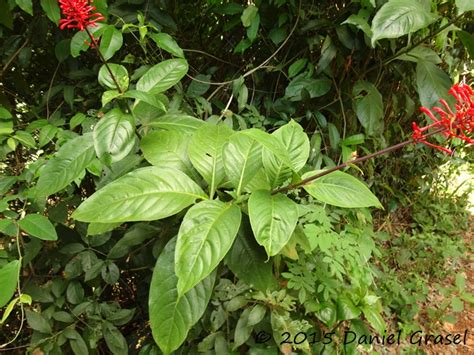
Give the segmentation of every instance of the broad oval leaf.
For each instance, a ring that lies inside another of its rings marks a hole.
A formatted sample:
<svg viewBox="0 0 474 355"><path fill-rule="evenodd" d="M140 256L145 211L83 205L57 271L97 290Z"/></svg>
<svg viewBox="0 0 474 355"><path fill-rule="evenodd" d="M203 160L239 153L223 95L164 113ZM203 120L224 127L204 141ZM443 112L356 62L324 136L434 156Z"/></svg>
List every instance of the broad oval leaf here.
<svg viewBox="0 0 474 355"><path fill-rule="evenodd" d="M331 205L347 208L356 208L369 207L373 206L383 208L377 197L369 190L367 186L356 178L346 173L340 171L336 171L315 180L308 184L303 186L306 191L312 196L318 200ZM317 173L317 171L306 172L302 177L304 179Z"/></svg>
<svg viewBox="0 0 474 355"><path fill-rule="evenodd" d="M102 65L99 71L98 78L99 84L109 89L116 90L120 92L125 92L129 85L129 78L127 69L123 65L113 64L110 63L106 65ZM113 80L116 79L117 83Z"/></svg>
<svg viewBox="0 0 474 355"><path fill-rule="evenodd" d="M176 57L183 58L184 58L184 54L183 51L176 42L169 34L161 32L162 33L158 33L150 34L149 37L152 38L155 43L162 49Z"/></svg>
<svg viewBox="0 0 474 355"><path fill-rule="evenodd" d="M261 151L261 145L251 137L243 134L243 132L239 132L232 135L224 146L222 156L226 173L233 187L237 189L237 196L242 192L244 187L249 183L262 166Z"/></svg>
<svg viewBox="0 0 474 355"><path fill-rule="evenodd" d="M251 226L257 242L264 247L269 257L278 254L290 239L298 221L299 214L297 204L286 196L282 194L271 195L270 191L259 190L252 193L249 199L248 206L250 220Z"/></svg>
<svg viewBox="0 0 474 355"><path fill-rule="evenodd" d="M119 161L125 157L133 148L136 140L134 132L135 129L132 116L124 113L118 108L110 111L103 117L99 121L94 128L93 135L95 151L99 159L104 160L109 163Z"/></svg>
<svg viewBox="0 0 474 355"><path fill-rule="evenodd" d="M470 11L474 11L474 2L471 0L456 0L455 2L457 9L458 14L462 14L462 13Z"/></svg>
<svg viewBox="0 0 474 355"><path fill-rule="evenodd" d="M215 279L215 273L209 276L181 297L178 297L178 288L177 290L178 279L175 273L175 257L176 237L169 241L157 260L153 273L152 280L150 285L149 304L150 323L153 337L156 342L164 354L169 354L180 347L185 340L189 331L192 327L202 316L210 299L214 285Z"/></svg>
<svg viewBox="0 0 474 355"><path fill-rule="evenodd" d="M436 15L426 11L423 5L417 1L409 0L390 0L378 10L372 22L372 45L374 45L377 40L385 38L397 38L417 31L433 23L437 19Z"/></svg>
<svg viewBox="0 0 474 355"><path fill-rule="evenodd" d="M56 231L54 227L47 217L37 214L28 214L22 219L18 222L20 228L26 232L30 235L42 240L53 241L58 239Z"/></svg>
<svg viewBox="0 0 474 355"><path fill-rule="evenodd" d="M56 24L58 24L61 17L60 13L60 9L57 0L40 0L40 3L43 10L46 14L49 19Z"/></svg>
<svg viewBox="0 0 474 355"><path fill-rule="evenodd" d="M205 122L191 116L179 113L170 113L157 118L153 121L149 123L149 126L154 128L168 130L173 130L181 132L191 133L206 123Z"/></svg>
<svg viewBox="0 0 474 355"><path fill-rule="evenodd" d="M55 157L48 161L44 167L40 172L40 176L36 188L36 196L48 196L61 190L67 186L82 174L85 168L94 160L95 156L92 134L89 133L75 138L67 142L60 148Z"/></svg>
<svg viewBox="0 0 474 355"><path fill-rule="evenodd" d="M137 82L137 90L146 92L155 93L163 92L175 85L184 77L188 69L187 61L183 59L168 59L154 66L145 73Z"/></svg>
<svg viewBox="0 0 474 355"><path fill-rule="evenodd" d="M226 262L231 271L241 280L242 280L250 286L260 291L265 292L268 290L274 290L279 286L273 274L272 266L272 262L267 260L268 258L264 249L256 243L250 224L248 217L244 216L238 234L232 247L226 257Z"/></svg>
<svg viewBox="0 0 474 355"><path fill-rule="evenodd" d="M176 274L178 278L178 291L179 295L183 295L211 273L225 256L231 247L239 229L241 220L241 212L238 206L216 200L207 200L199 203L189 209L184 218L179 229L178 238L176 249Z"/></svg>
<svg viewBox="0 0 474 355"><path fill-rule="evenodd" d="M309 156L310 146L309 140L302 127L292 119L289 123L281 127L272 133L283 145L288 153L289 158L292 164L293 170L297 172L303 168L307 161ZM276 187L292 176L292 170L278 158L264 149L262 157L264 169L270 183L271 187Z"/></svg>
<svg viewBox="0 0 474 355"><path fill-rule="evenodd" d="M437 104L439 99L444 98L450 103L454 100L450 97L445 97L452 84L448 74L431 62L423 61L419 61L416 68L416 79L418 92L422 106L428 107L429 108Z"/></svg>
<svg viewBox="0 0 474 355"><path fill-rule="evenodd" d="M122 32L118 30L113 25L109 25L105 27L105 29L100 40L99 48L105 60L108 60L113 57L114 54L121 48L123 43L123 39Z"/></svg>
<svg viewBox="0 0 474 355"><path fill-rule="evenodd" d="M20 263L18 260L14 260L0 268L0 283L1 287L0 296L0 308L6 305L14 295L17 284L17 280L19 275L20 267Z"/></svg>
<svg viewBox="0 0 474 355"><path fill-rule="evenodd" d="M188 150L189 158L196 169L208 184L211 197L225 178L224 164L222 158L222 150L225 143L233 133L232 129L223 124L215 125L208 123L199 128L193 135Z"/></svg>
<svg viewBox="0 0 474 355"><path fill-rule="evenodd" d="M383 120L384 113L383 106L383 100L382 96L376 87L370 82L359 80L361 81L357 81L353 89L355 111L359 121L365 129L368 135L375 135L382 132L384 123Z"/></svg>
<svg viewBox="0 0 474 355"><path fill-rule="evenodd" d="M190 136L188 135L174 131L153 131L146 135L140 142L140 147L146 160L155 166L168 167L183 171L191 176L192 168L187 152Z"/></svg>
<svg viewBox="0 0 474 355"><path fill-rule="evenodd" d="M166 218L179 212L199 199L207 198L199 186L184 173L176 169L155 167L144 167L136 170L125 175L110 183L96 192L81 204L72 216L77 220L87 222L110 223L130 221L148 221Z"/></svg>

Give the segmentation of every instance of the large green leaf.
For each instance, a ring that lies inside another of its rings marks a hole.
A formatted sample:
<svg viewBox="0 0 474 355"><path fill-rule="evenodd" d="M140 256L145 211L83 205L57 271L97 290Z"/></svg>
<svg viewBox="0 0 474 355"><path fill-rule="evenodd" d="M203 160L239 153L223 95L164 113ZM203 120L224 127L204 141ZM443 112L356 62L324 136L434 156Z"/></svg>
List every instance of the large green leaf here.
<svg viewBox="0 0 474 355"><path fill-rule="evenodd" d="M100 42L99 48L105 60L108 60L113 57L114 54L121 48L123 43L123 39L122 32L118 30L112 25L107 25L101 37Z"/></svg>
<svg viewBox="0 0 474 355"><path fill-rule="evenodd" d="M226 173L233 187L237 189L237 194L240 194L245 186L249 183L262 166L261 151L261 144L260 144L252 138L242 133L244 132L239 132L232 135L224 146L222 156Z"/></svg>
<svg viewBox="0 0 474 355"><path fill-rule="evenodd" d="M417 86L418 92L422 106L428 107L429 108L437 104L439 99L444 98L450 102L451 98L447 96L448 91L451 87L452 83L448 75L443 70L439 68L433 63L421 60L417 63L416 72Z"/></svg>
<svg viewBox="0 0 474 355"><path fill-rule="evenodd" d="M127 70L124 66L110 63L106 65L102 65L99 71L98 78L99 83L103 86L110 89L117 90L124 92L126 91L129 85L129 78ZM120 87L118 88L114 79L114 77Z"/></svg>
<svg viewBox="0 0 474 355"><path fill-rule="evenodd" d="M365 129L368 135L375 135L382 132L384 123L383 118L384 113L382 96L378 90L373 84L366 81L358 80L353 89L355 111L360 122Z"/></svg>
<svg viewBox="0 0 474 355"><path fill-rule="evenodd" d="M149 123L149 126L157 129L174 130L181 132L192 133L198 128L202 126L205 122L191 116L183 114L175 113L171 113L159 117L155 120Z"/></svg>
<svg viewBox="0 0 474 355"><path fill-rule="evenodd" d="M136 140L134 131L135 129L132 116L128 114L123 113L120 109L116 108L111 110L103 117L99 121L94 128L93 135L95 151L99 159L106 161L108 163L119 161L129 154L129 153L133 148Z"/></svg>
<svg viewBox="0 0 474 355"><path fill-rule="evenodd" d="M202 316L210 299L214 285L215 279L215 274L212 274L181 297L178 297L178 291L177 289L178 279L175 273L175 257L176 237L170 240L160 255L155 266L150 287L149 300L150 325L154 339L164 354L169 354L180 347L185 340L189 331L192 327Z"/></svg>
<svg viewBox="0 0 474 355"><path fill-rule="evenodd" d="M41 6L49 19L56 24L58 24L61 16L60 15L60 11L57 0L40 0L40 2Z"/></svg>
<svg viewBox="0 0 474 355"><path fill-rule="evenodd" d="M426 11L425 7L420 2L411 0L390 0L380 8L373 19L371 28L373 33L372 40L372 45L374 45L377 40L385 38L397 38L417 31L428 26L436 20L436 15Z"/></svg>
<svg viewBox="0 0 474 355"><path fill-rule="evenodd" d="M190 136L176 131L153 131L146 135L140 142L140 147L144 155L145 159L153 165L157 166L174 168L189 174L192 170L192 166L187 153Z"/></svg>
<svg viewBox="0 0 474 355"><path fill-rule="evenodd" d="M378 207L383 207L377 198L367 187L367 186L356 178L346 173L340 171L336 171L315 180L308 184L303 186L306 191L312 196L318 200L331 205L348 208L352 208L369 207L373 206ZM302 180L319 172L316 171L310 171L303 175Z"/></svg>
<svg viewBox="0 0 474 355"><path fill-rule="evenodd" d="M199 203L190 208L186 214L181 224L178 235L178 239L176 249L176 274L178 278L178 294L183 295L211 273L225 256L232 245L239 229L241 220L241 212L238 206L228 203L224 203L218 200L207 200Z"/></svg>
<svg viewBox="0 0 474 355"><path fill-rule="evenodd" d="M14 294L17 284L17 280L19 275L20 267L20 263L18 260L14 260L0 268L0 283L1 287L0 292L0 308L6 305L10 300Z"/></svg>
<svg viewBox="0 0 474 355"><path fill-rule="evenodd" d="M229 268L238 278L254 288L263 292L276 289L278 284L273 274L272 265L274 264L268 258L264 249L256 243L255 238L252 232L248 217L244 216L238 234L232 247L226 257L225 260Z"/></svg>
<svg viewBox="0 0 474 355"><path fill-rule="evenodd" d="M299 216L297 204L286 196L280 193L273 195L268 191L263 190L259 190L252 193L249 199L248 206L250 221L253 232L258 243L264 247L269 257L279 253L289 240L296 226Z"/></svg>
<svg viewBox="0 0 474 355"><path fill-rule="evenodd" d="M33 7L32 0L15 0L17 4L22 10L26 12L30 15L33 15Z"/></svg>
<svg viewBox="0 0 474 355"><path fill-rule="evenodd" d="M303 129L298 123L292 120L289 123L281 127L272 133L283 145L288 154L290 160L294 171L300 171L304 166L309 156L310 145L309 140ZM292 176L292 172L290 168L283 163L278 157L266 150L264 150L262 156L264 169L270 183L271 187L276 187Z"/></svg>
<svg viewBox="0 0 474 355"><path fill-rule="evenodd" d="M77 31L71 40L70 46L71 56L75 57L79 56L81 51L86 51L90 48L90 44L89 44L91 40L86 31ZM91 33L95 38L97 38L102 34L106 27L103 23L97 23L96 26L89 26L88 28ZM47 1L54 2L57 8L57 0L45 0ZM59 7L58 9L58 21L59 19Z"/></svg>
<svg viewBox="0 0 474 355"><path fill-rule="evenodd" d="M455 1L456 5L458 14L461 14L468 11L474 11L474 2L471 0L457 0Z"/></svg>
<svg viewBox="0 0 474 355"><path fill-rule="evenodd" d="M88 222L110 223L130 221L143 221L156 220L168 217L179 212L199 199L207 198L199 186L184 173L176 169L155 167L144 167L136 170L125 175L110 183L96 192L79 206L72 216L77 220Z"/></svg>
<svg viewBox="0 0 474 355"><path fill-rule="evenodd" d="M223 124L215 125L209 123L200 127L194 134L191 140L188 150L189 158L196 169L208 184L210 193L211 197L225 178L224 164L222 160L222 152L224 144L233 133L232 129Z"/></svg>
<svg viewBox="0 0 474 355"><path fill-rule="evenodd" d="M94 160L95 156L92 134L88 133L81 136L77 137L67 142L60 148L55 157L48 161L44 167L40 172L40 176L36 188L36 196L48 196L61 190L67 186L82 174L85 168Z"/></svg>
<svg viewBox="0 0 474 355"><path fill-rule="evenodd" d="M137 90L154 93L158 93L163 92L175 85L184 77L188 69L187 61L183 59L168 59L154 66L145 73L137 82Z"/></svg>
<svg viewBox="0 0 474 355"><path fill-rule="evenodd" d="M301 101L306 96L309 98L313 98L322 96L329 92L331 88L331 81L325 78L321 79L317 79L309 78L305 77L305 73L296 77L290 82L285 91L285 96L289 98L292 101Z"/></svg>
<svg viewBox="0 0 474 355"><path fill-rule="evenodd" d="M162 49L176 57L183 58L184 58L184 54L183 51L172 37L168 34L161 32L162 33L157 33L149 34L149 37L152 38L155 43Z"/></svg>
<svg viewBox="0 0 474 355"><path fill-rule="evenodd" d="M19 221L19 227L30 235L38 238L43 240L47 240L51 241L59 239L58 238L56 231L54 227L47 217L37 214L29 214Z"/></svg>

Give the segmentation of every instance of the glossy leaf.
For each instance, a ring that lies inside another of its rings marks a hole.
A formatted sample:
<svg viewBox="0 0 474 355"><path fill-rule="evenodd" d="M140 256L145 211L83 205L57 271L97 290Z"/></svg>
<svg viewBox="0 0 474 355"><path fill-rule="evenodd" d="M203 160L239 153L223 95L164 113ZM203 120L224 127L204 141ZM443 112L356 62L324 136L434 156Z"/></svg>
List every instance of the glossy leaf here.
<svg viewBox="0 0 474 355"><path fill-rule="evenodd" d="M449 103L452 99L446 95L452 84L452 83L448 75L441 69L432 63L424 61L419 61L416 68L416 79L418 92L422 106L430 108L438 103L439 98L445 98Z"/></svg>
<svg viewBox="0 0 474 355"><path fill-rule="evenodd" d="M13 296L15 292L17 284L17 278L19 277L20 267L20 263L18 260L14 260L0 268L0 283L1 287L0 292L0 309L7 304Z"/></svg>
<svg viewBox="0 0 474 355"><path fill-rule="evenodd" d="M192 133L198 128L204 125L204 121L195 118L184 114L179 114L172 113L161 116L154 121L149 123L149 126L155 128L169 130L175 130L181 132Z"/></svg>
<svg viewBox="0 0 474 355"><path fill-rule="evenodd" d="M436 15L426 11L422 4L416 1L408 0L390 0L380 8L373 19L371 28L373 33L372 40L372 46L378 39L391 38L397 38L417 31L433 23L437 19Z"/></svg>
<svg viewBox="0 0 474 355"><path fill-rule="evenodd" d="M299 124L292 120L289 123L281 127L272 133L283 145L292 164L293 170L297 172L303 168L309 156L310 145L309 140L303 129ZM271 187L275 187L281 184L286 180L291 177L292 172L290 168L283 163L279 158L265 150L264 149L262 157L264 169L270 183Z"/></svg>
<svg viewBox="0 0 474 355"><path fill-rule="evenodd" d="M360 122L365 129L368 135L375 135L381 133L383 129L383 119L384 113L382 96L376 87L371 83L364 81L357 81L353 89L355 111Z"/></svg>
<svg viewBox="0 0 474 355"><path fill-rule="evenodd" d="M209 123L200 127L193 135L188 150L189 158L196 169L208 184L211 196L224 180L225 178L224 164L222 158L222 154L223 146L234 132L229 127L223 124L215 125Z"/></svg>
<svg viewBox="0 0 474 355"><path fill-rule="evenodd" d="M256 241L265 248L268 256L273 256L279 253L289 240L296 226L299 216L297 204L286 196L280 193L273 195L268 191L259 190L252 193L249 199L248 206L250 220L251 226L255 236Z"/></svg>
<svg viewBox="0 0 474 355"><path fill-rule="evenodd" d="M49 19L56 24L60 23L59 22L60 16L60 11L57 0L40 0L40 3L43 10L46 14Z"/></svg>
<svg viewBox="0 0 474 355"><path fill-rule="evenodd" d="M100 119L98 123L94 126L93 137L95 150L98 158L107 162L107 163L119 161L129 154L129 152L133 149L135 142L135 129L132 116L124 113L119 109L113 109Z"/></svg>
<svg viewBox="0 0 474 355"><path fill-rule="evenodd" d="M181 171L175 169L155 167L144 167L136 170L125 175L110 183L96 192L80 205L78 209L73 213L72 217L80 221L89 222L110 223L130 221L147 221L165 218L175 214L193 203L198 199L206 198L205 194L197 184Z"/></svg>
<svg viewBox="0 0 474 355"><path fill-rule="evenodd" d="M218 200L207 200L199 203L189 209L182 222L179 230L176 248L176 274L178 278L178 295L183 295L211 273L225 256L232 245L239 229L241 220L241 212L238 206L228 203L224 203Z"/></svg>
<svg viewBox="0 0 474 355"><path fill-rule="evenodd" d="M28 13L29 15L33 15L33 7L32 0L15 0L16 4L24 11Z"/></svg>
<svg viewBox="0 0 474 355"><path fill-rule="evenodd" d="M150 69L141 77L137 83L137 90L153 93L159 93L167 90L179 82L185 75L188 69L188 65L185 59L168 59L154 66Z"/></svg>
<svg viewBox="0 0 474 355"><path fill-rule="evenodd" d="M123 43L123 39L122 32L118 30L112 25L107 25L101 37L100 41L99 48L105 60L108 60L113 57L114 54L121 48Z"/></svg>
<svg viewBox="0 0 474 355"><path fill-rule="evenodd" d="M240 194L245 186L249 183L262 166L261 155L261 145L252 138L239 132L232 135L224 146L222 156L227 177L228 177L233 187L237 189L237 194Z"/></svg>
<svg viewBox="0 0 474 355"><path fill-rule="evenodd" d="M192 327L202 316L210 299L214 285L215 279L215 274L212 274L181 297L178 298L178 292L177 287L178 279L175 273L175 255L176 237L169 241L157 260L154 270L150 286L149 301L150 324L153 337L156 342L164 354L169 354L180 347L185 340L189 331Z"/></svg>
<svg viewBox="0 0 474 355"><path fill-rule="evenodd" d="M173 37L168 34L162 32L156 34L154 33L149 35L150 39L151 37L155 43L162 49L176 57L183 58L184 58L184 54L183 51L176 42L173 38Z"/></svg>
<svg viewBox="0 0 474 355"><path fill-rule="evenodd" d="M356 178L346 173L340 171L336 171L315 180L308 184L303 186L306 191L312 196L318 200L334 206L349 208L372 207L370 206L383 207L377 198L367 187L367 186ZM314 170L303 175L302 180L317 173Z"/></svg>
<svg viewBox="0 0 474 355"><path fill-rule="evenodd" d="M53 241L58 239L56 231L54 227L47 217L37 214L28 214L22 219L18 223L21 229L28 233L29 235L33 236L42 240Z"/></svg>
<svg viewBox="0 0 474 355"><path fill-rule="evenodd" d="M124 66L110 63L106 65L102 65L99 71L98 80L101 85L109 89L116 90L121 92L125 92L129 85L129 78L127 70ZM116 79L119 86L119 89L113 79L114 78ZM113 76L109 73L109 68L113 75Z"/></svg>
<svg viewBox="0 0 474 355"><path fill-rule="evenodd" d="M41 171L39 179L36 188L36 192L37 196L48 196L61 190L67 186L81 175L86 167L94 160L95 156L92 134L89 133L82 136L77 137L64 144L53 158L49 160Z"/></svg>

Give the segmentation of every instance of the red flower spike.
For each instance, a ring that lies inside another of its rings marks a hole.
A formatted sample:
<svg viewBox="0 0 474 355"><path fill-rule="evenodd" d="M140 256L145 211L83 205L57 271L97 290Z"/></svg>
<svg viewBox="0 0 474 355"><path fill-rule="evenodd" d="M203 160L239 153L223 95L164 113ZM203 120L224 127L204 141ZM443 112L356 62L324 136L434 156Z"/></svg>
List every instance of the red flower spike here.
<svg viewBox="0 0 474 355"><path fill-rule="evenodd" d="M92 13L97 9L90 4L94 1L92 0L58 0L62 13L66 18L60 20L60 29L62 30L66 28L76 28L82 31L88 26L94 26L99 21L105 20L104 16L99 13Z"/></svg>
<svg viewBox="0 0 474 355"><path fill-rule="evenodd" d="M425 107L420 107L420 110L428 116L433 123L427 126L420 128L414 121L412 124L413 133L411 138L417 143L422 143L426 145L450 154L454 153L451 150L428 142L424 132L431 128L435 128L442 129L441 133L449 138L458 138L470 144L474 144L474 139L468 136L473 133L474 127L474 92L470 86L462 84L456 84L448 91L456 100L455 106L456 112L454 113L452 109L444 99L439 100L446 111L439 107L433 107L432 110L439 116L439 120L431 110Z"/></svg>

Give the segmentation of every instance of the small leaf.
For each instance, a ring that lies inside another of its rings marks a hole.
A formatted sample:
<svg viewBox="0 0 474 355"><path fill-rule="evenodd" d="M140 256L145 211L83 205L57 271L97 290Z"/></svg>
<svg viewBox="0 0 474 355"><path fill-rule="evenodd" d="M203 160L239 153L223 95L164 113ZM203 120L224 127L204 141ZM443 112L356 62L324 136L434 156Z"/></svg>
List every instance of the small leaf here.
<svg viewBox="0 0 474 355"><path fill-rule="evenodd" d="M17 4L22 10L26 12L30 15L33 15L33 7L32 0L15 0Z"/></svg>
<svg viewBox="0 0 474 355"><path fill-rule="evenodd" d="M183 58L184 58L184 54L183 51L172 37L168 34L162 32L157 34L153 33L154 34L149 34L149 37L153 39L158 46L162 49L176 57Z"/></svg>
<svg viewBox="0 0 474 355"><path fill-rule="evenodd" d="M355 111L360 122L365 129L368 135L372 135L380 134L382 131L384 126L383 121L384 112L383 107L383 101L382 96L376 87L372 84L368 82L359 80L355 85L353 89L353 94L355 97L354 103L355 107Z"/></svg>
<svg viewBox="0 0 474 355"><path fill-rule="evenodd" d="M299 216L297 204L286 196L282 194L271 195L269 191L259 190L252 193L249 199L248 206L250 220L253 232L258 243L264 247L269 257L278 254L281 250L288 242L296 226Z"/></svg>
<svg viewBox="0 0 474 355"><path fill-rule="evenodd" d="M25 311L28 324L30 328L39 332L47 334L51 334L52 333L52 329L50 325L44 316L40 313L27 309Z"/></svg>
<svg viewBox="0 0 474 355"><path fill-rule="evenodd" d="M121 92L125 92L129 85L129 78L127 70L124 66L116 64L110 63L106 65L102 65L99 71L98 78L99 84L109 89L116 90ZM115 82L114 79L115 78L119 86L118 88Z"/></svg>
<svg viewBox="0 0 474 355"><path fill-rule="evenodd" d="M1 287L0 296L0 309L7 304L13 296L15 292L17 285L17 281L19 276L20 268L20 263L18 260L14 260L0 268L0 283Z"/></svg>
<svg viewBox="0 0 474 355"><path fill-rule="evenodd" d="M118 30L112 25L106 25L103 33L101 36L99 47L101 53L106 61L113 57L114 54L122 47L123 43L123 39L122 32Z"/></svg>
<svg viewBox="0 0 474 355"><path fill-rule="evenodd" d="M105 341L112 354L117 355L128 354L128 345L127 341L120 331L115 326L108 322L104 322L103 331Z"/></svg>
<svg viewBox="0 0 474 355"><path fill-rule="evenodd" d="M288 72L288 77L291 78L295 76L301 72L306 66L308 62L308 59L306 58L301 58L296 61L289 67Z"/></svg>
<svg viewBox="0 0 474 355"><path fill-rule="evenodd" d="M182 59L169 59L171 60L166 60L154 66L145 73L137 82L137 90L145 92L156 93L164 92L179 82L188 71L188 65L186 60Z"/></svg>
<svg viewBox="0 0 474 355"><path fill-rule="evenodd" d="M302 187L312 196L318 200L335 206L347 208L354 208L369 207L373 206L378 207L382 207L381 203L373 193L368 189L366 185L354 177L346 173L340 171L336 171L315 180ZM314 171L310 171L303 175L302 180L317 173Z"/></svg>
<svg viewBox="0 0 474 355"><path fill-rule="evenodd" d="M184 218L179 230L176 248L176 275L178 278L178 295L183 295L211 273L225 256L229 250L233 243L240 226L241 218L240 208L238 206L216 200L207 200L199 203L189 209Z"/></svg>
<svg viewBox="0 0 474 355"><path fill-rule="evenodd" d="M244 27L248 27L251 26L252 22L257 15L258 13L258 8L254 5L249 5L243 12L241 16L241 20Z"/></svg>
<svg viewBox="0 0 474 355"><path fill-rule="evenodd" d="M418 92L422 106L430 108L438 103L438 100L445 97L449 103L453 99L446 97L446 94L451 87L452 83L447 73L432 63L420 60L418 63L416 69L416 79Z"/></svg>
<svg viewBox="0 0 474 355"><path fill-rule="evenodd" d="M37 214L29 214L19 221L20 228L32 236L36 237L42 240L53 241L58 239L56 231L54 227L47 217Z"/></svg>
<svg viewBox="0 0 474 355"><path fill-rule="evenodd" d="M60 11L57 0L40 0L40 3L43 10L46 14L49 19L56 24L58 24L61 16L60 15Z"/></svg>
<svg viewBox="0 0 474 355"><path fill-rule="evenodd" d="M377 309L373 307L369 306L363 306L362 309L363 312L365 317L370 324L379 334L383 334L384 333L386 328L386 324L383 318Z"/></svg>

